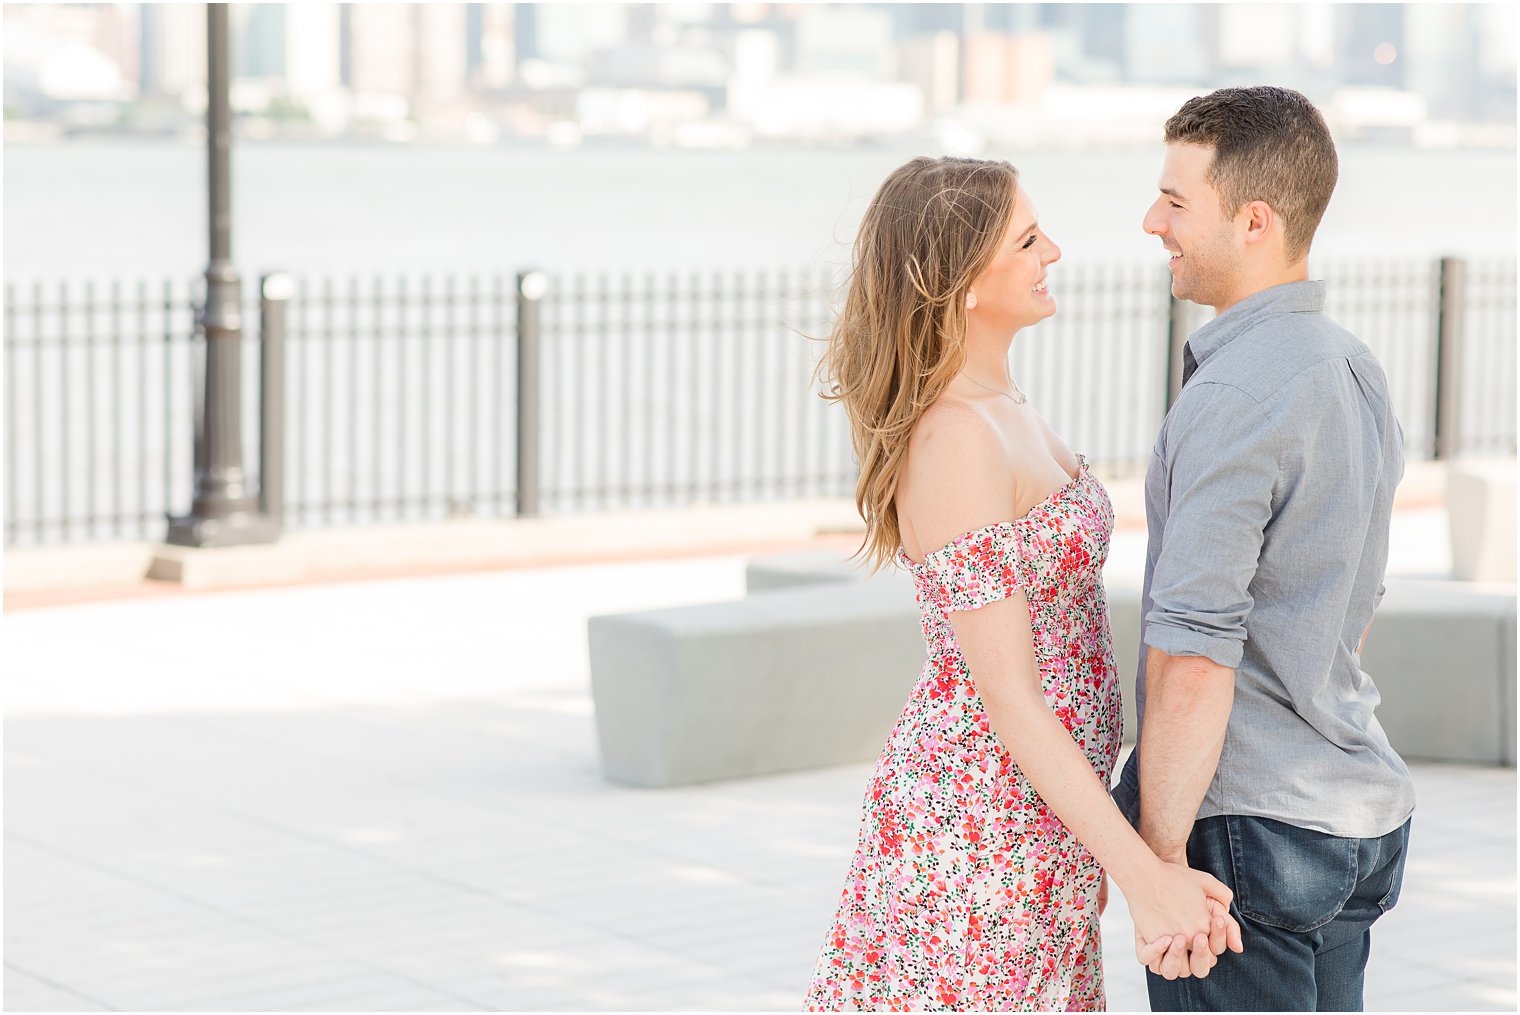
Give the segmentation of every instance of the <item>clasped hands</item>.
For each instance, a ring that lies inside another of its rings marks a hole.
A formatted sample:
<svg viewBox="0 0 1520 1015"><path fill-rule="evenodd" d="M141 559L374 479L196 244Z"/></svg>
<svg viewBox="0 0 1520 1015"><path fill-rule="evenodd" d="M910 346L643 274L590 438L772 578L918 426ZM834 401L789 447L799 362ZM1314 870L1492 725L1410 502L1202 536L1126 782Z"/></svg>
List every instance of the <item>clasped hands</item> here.
<svg viewBox="0 0 1520 1015"><path fill-rule="evenodd" d="M1161 862L1156 870L1126 894L1135 928L1136 957L1139 962L1166 979L1207 976L1225 950L1243 952L1240 926L1227 910L1233 896L1229 888L1205 872L1192 870L1183 862ZM1101 902L1106 902L1106 880L1101 891Z"/></svg>
<svg viewBox="0 0 1520 1015"><path fill-rule="evenodd" d="M1210 928L1208 933L1200 932L1190 937L1186 934L1162 935L1147 942L1137 929L1135 935L1137 961L1168 980L1193 976L1206 977L1226 949L1239 953L1244 949L1239 925L1219 901L1210 898L1207 903L1210 914Z"/></svg>

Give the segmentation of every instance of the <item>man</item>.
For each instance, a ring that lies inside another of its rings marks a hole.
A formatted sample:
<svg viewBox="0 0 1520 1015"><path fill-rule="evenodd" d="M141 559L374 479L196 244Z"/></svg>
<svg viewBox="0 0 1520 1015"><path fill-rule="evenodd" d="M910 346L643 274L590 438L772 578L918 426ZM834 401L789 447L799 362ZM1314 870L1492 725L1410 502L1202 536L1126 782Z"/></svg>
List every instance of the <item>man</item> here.
<svg viewBox="0 0 1520 1015"><path fill-rule="evenodd" d="M1223 956L1206 979L1191 977L1176 948L1150 966L1149 993L1154 1010L1360 1010L1371 923L1395 904L1401 884L1414 796L1410 775L1374 715L1379 693L1359 665L1361 646L1382 593L1393 492L1403 472L1402 434L1392 412L1384 373L1367 347L1324 315L1325 283L1308 280L1306 256L1337 179L1337 153L1321 115L1301 94L1281 87L1226 88L1188 101L1167 123L1160 195L1143 222L1170 252L1174 296L1214 307L1218 315L1186 343L1182 391L1163 423L1145 481L1149 535L1137 693L1140 739L1114 794L1159 856L1209 871L1232 889L1245 952Z"/></svg>

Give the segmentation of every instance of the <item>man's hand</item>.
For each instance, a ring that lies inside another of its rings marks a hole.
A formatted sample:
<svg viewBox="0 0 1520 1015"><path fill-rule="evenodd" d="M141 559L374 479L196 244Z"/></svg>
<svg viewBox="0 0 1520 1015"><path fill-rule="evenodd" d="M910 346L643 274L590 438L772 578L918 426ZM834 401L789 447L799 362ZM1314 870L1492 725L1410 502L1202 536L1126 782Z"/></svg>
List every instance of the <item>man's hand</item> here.
<svg viewBox="0 0 1520 1015"><path fill-rule="evenodd" d="M1184 935L1163 936L1151 942L1145 942L1137 931L1135 936L1137 960L1158 975L1170 980L1192 976L1205 977L1217 962L1217 957L1227 949L1239 953L1243 951L1243 942L1239 925L1223 906L1215 900L1208 900L1212 916L1210 934L1197 934L1190 943Z"/></svg>
<svg viewBox="0 0 1520 1015"><path fill-rule="evenodd" d="M1213 930L1209 939L1210 950L1215 955L1221 955L1227 949L1236 953L1243 953L1243 938L1240 926L1226 908L1211 900L1210 906L1214 913Z"/></svg>

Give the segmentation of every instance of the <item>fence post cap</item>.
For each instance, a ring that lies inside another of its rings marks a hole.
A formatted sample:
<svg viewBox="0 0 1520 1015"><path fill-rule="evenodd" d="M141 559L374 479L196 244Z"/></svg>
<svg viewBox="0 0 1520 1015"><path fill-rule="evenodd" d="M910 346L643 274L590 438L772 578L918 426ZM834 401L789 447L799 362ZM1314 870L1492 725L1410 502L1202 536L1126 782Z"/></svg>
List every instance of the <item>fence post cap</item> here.
<svg viewBox="0 0 1520 1015"><path fill-rule="evenodd" d="M520 274L518 280L519 292L522 297L529 300L538 300L543 298L547 291L548 285L547 275L543 271L532 270Z"/></svg>
<svg viewBox="0 0 1520 1015"><path fill-rule="evenodd" d="M264 275L261 281L261 293L263 298L269 300L288 300L293 296L294 284L291 275L285 272L274 272Z"/></svg>

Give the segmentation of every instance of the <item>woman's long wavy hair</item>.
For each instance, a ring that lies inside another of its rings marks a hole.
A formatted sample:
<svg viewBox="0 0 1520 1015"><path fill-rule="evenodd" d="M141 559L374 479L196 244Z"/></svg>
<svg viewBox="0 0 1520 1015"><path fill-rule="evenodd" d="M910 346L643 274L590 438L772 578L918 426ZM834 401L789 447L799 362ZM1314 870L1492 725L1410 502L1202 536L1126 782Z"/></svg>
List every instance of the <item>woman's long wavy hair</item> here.
<svg viewBox="0 0 1520 1015"><path fill-rule="evenodd" d="M855 504L867 527L864 541L852 557L866 556L874 573L895 560L901 534L894 500L913 427L965 364L966 294L998 250L1014 206L1018 171L1008 162L949 157L918 157L891 172L866 209L853 250L853 264L843 309L831 332L817 369L828 382L822 398L842 402L850 422L853 446L859 465Z"/></svg>

